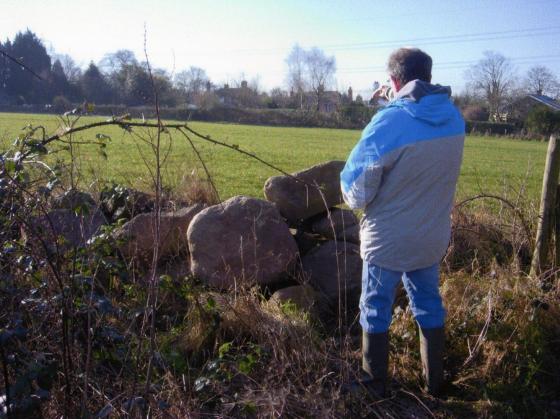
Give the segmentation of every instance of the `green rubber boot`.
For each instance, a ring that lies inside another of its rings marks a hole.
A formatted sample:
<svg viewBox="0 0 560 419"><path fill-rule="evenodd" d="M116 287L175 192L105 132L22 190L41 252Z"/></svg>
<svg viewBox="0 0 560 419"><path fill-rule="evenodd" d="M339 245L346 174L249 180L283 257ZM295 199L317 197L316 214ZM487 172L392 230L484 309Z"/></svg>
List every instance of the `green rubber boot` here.
<svg viewBox="0 0 560 419"><path fill-rule="evenodd" d="M364 384L369 391L380 397L386 397L387 389L388 360L389 348L389 336L388 332L370 334L364 331L362 337L362 369L366 378Z"/></svg>
<svg viewBox="0 0 560 419"><path fill-rule="evenodd" d="M443 358L445 339L445 329L442 327L438 328L425 329L419 328L420 349L423 371L426 383L426 389L429 394L433 396L437 396L441 394L443 379Z"/></svg>

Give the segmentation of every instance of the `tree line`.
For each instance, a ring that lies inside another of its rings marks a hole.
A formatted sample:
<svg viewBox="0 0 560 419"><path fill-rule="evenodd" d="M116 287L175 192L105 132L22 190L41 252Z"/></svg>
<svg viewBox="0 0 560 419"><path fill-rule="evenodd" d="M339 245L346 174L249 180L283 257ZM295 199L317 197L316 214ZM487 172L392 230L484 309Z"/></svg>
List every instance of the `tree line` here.
<svg viewBox="0 0 560 419"><path fill-rule="evenodd" d="M38 104L53 105L62 108L66 105L84 101L100 104L115 104L131 106L154 105L152 79L158 93L158 100L161 105L172 107L185 105L208 110L220 103L243 108L289 108L318 107L321 98L333 84L335 69L335 57L327 57L322 50L315 48L308 51L296 46L287 61L291 72L294 65L299 65L297 78L288 75L289 91L279 88L272 89L269 93L260 90L258 78L248 81L241 79L230 84L216 85L208 76L205 70L194 66L171 75L165 69L152 69L151 78L146 61L139 61L131 50L120 50L107 54L98 63L90 62L86 69L82 70L69 55L49 55L42 41L31 30L16 33L15 39L0 43L0 50L4 53L0 58L0 104L15 105Z"/></svg>
<svg viewBox="0 0 560 419"><path fill-rule="evenodd" d="M137 106L154 104L153 80L161 106L210 110L219 105L243 109L275 108L302 109L317 111L328 109L321 105L331 100L339 112L355 112L354 107L367 105L360 96L353 97L351 91L341 93L335 92L336 59L318 48L305 49L296 44L286 57L286 89L278 87L268 92L261 91L258 78L248 81L241 78L229 84L216 85L208 76L204 69L192 66L173 75L163 69L152 69L151 76L146 62L138 60L132 51L122 50L107 54L97 63L91 62L83 71L69 55L49 55L42 41L29 29L0 44L0 101L0 105L51 105L55 111L65 111L74 104L85 101L97 104ZM497 52L487 51L477 63L469 67L465 73L466 87L463 92L455 95L455 101L467 119L493 121L525 121L528 111L524 99L528 93L543 94L557 99L560 95L560 84L555 74L545 65L535 65L524 75L518 75L510 59Z"/></svg>

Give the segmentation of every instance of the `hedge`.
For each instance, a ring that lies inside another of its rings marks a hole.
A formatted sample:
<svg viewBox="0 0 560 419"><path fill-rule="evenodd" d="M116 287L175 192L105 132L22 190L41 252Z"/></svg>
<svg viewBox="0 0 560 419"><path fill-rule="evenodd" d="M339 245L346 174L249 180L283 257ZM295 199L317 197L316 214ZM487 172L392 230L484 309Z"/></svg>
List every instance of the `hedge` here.
<svg viewBox="0 0 560 419"><path fill-rule="evenodd" d="M361 109L343 108L338 112L330 114L302 110L284 109L241 109L221 106L215 107L210 110L187 110L183 108L175 108L161 107L160 116L165 119L185 121L229 122L234 123L256 125L306 127L361 129L370 121L373 110L365 107ZM133 107L122 105L96 105L92 114L104 116L129 114L134 118L141 118L154 119L156 116L154 108L149 106ZM55 108L42 105L28 105L24 106L0 105L0 112L45 113L56 113Z"/></svg>
<svg viewBox="0 0 560 419"><path fill-rule="evenodd" d="M509 135L519 133L522 129L514 124L482 121L474 121L466 120L466 133L474 133L488 135Z"/></svg>

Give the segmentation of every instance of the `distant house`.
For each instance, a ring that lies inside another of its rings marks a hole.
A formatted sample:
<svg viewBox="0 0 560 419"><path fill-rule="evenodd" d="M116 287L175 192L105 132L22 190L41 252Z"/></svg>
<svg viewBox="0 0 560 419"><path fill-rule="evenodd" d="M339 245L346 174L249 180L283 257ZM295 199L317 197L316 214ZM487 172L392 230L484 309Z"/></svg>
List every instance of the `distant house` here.
<svg viewBox="0 0 560 419"><path fill-rule="evenodd" d="M334 113L342 106L352 102L352 91L350 87L348 95L335 91L309 92L305 92L304 102L304 106L309 109L314 109L320 112L327 113Z"/></svg>
<svg viewBox="0 0 560 419"><path fill-rule="evenodd" d="M326 113L332 113L336 112L338 108L342 105L342 96L339 92L333 91L326 91L321 94L318 106L318 111Z"/></svg>
<svg viewBox="0 0 560 419"><path fill-rule="evenodd" d="M215 90L215 93L218 99L219 103L226 107L249 108L257 107L259 103L259 97L258 93L249 87L247 81L243 80L240 87L230 87L226 84L221 88Z"/></svg>

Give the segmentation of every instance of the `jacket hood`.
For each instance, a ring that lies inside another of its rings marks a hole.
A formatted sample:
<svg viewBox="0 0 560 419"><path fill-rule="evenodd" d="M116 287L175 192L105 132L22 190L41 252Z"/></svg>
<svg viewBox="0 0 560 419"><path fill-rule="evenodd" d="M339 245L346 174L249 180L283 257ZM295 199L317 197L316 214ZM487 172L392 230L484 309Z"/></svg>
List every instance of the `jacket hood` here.
<svg viewBox="0 0 560 419"><path fill-rule="evenodd" d="M394 99L387 107L400 107L414 118L432 125L442 125L446 123L457 116L457 110L450 99L452 89L448 86L435 85L419 80L413 80L405 85L396 95Z"/></svg>

